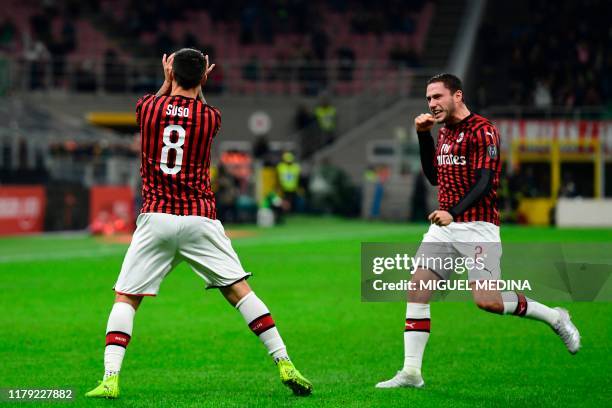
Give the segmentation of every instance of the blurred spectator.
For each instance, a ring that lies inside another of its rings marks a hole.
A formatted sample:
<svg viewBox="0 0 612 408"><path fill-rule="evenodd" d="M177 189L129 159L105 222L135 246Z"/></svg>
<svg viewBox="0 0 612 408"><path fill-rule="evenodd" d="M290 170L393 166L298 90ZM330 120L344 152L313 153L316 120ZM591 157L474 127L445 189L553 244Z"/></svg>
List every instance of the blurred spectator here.
<svg viewBox="0 0 612 408"><path fill-rule="evenodd" d="M289 81L292 77L292 67L291 62L285 52L279 52L276 56L274 65L269 71L268 76L268 80L272 80Z"/></svg>
<svg viewBox="0 0 612 408"><path fill-rule="evenodd" d="M96 90L97 83L95 74L94 63L91 59L86 59L80 63L75 73L75 90L82 92L92 92Z"/></svg>
<svg viewBox="0 0 612 408"><path fill-rule="evenodd" d="M53 82L55 86L61 86L66 79L65 70L67 54L76 50L77 45L76 34L76 30L74 24L68 19L64 19L60 38L56 39L52 37L48 38L46 44L52 61L52 65Z"/></svg>
<svg viewBox="0 0 612 408"><path fill-rule="evenodd" d="M298 206L298 194L301 171L301 166L295 160L295 156L290 152L284 152L282 156L282 161L277 166L277 172L278 180L284 202L284 207L286 212L294 212Z"/></svg>
<svg viewBox="0 0 612 408"><path fill-rule="evenodd" d="M191 31L187 31L184 35L182 43L184 48L191 48L202 51L208 54L211 59L212 59L213 55L213 53L207 50L207 51L203 50L196 36Z"/></svg>
<svg viewBox="0 0 612 408"><path fill-rule="evenodd" d="M313 52L315 59L322 61L326 59L327 55L327 48L329 44L329 38L325 31L318 27L311 35L311 48Z"/></svg>
<svg viewBox="0 0 612 408"><path fill-rule="evenodd" d="M332 198L334 193L333 188L333 184L335 172L333 167L329 165L329 161L325 161L319 166L315 167L310 176L308 189L309 197L309 206L311 211L326 213L331 213L333 210L333 203Z"/></svg>
<svg viewBox="0 0 612 408"><path fill-rule="evenodd" d="M260 69L259 62L258 58L253 54L248 61L243 65L242 70L242 75L243 79L253 81L257 81L260 77Z"/></svg>
<svg viewBox="0 0 612 408"><path fill-rule="evenodd" d="M50 52L42 41L36 40L30 40L30 36L26 36L24 51L24 58L29 67L30 87L32 89L38 89L42 88L44 83L45 83L47 70L47 63L50 59Z"/></svg>
<svg viewBox="0 0 612 408"><path fill-rule="evenodd" d="M338 79L341 81L353 81L353 73L355 66L355 52L347 44L337 49L336 54L338 61Z"/></svg>
<svg viewBox="0 0 612 408"><path fill-rule="evenodd" d="M255 4L248 4L242 11L240 21L241 24L240 29L240 43L244 45L248 45L255 42L255 29L256 21L258 17L258 10Z"/></svg>
<svg viewBox="0 0 612 408"><path fill-rule="evenodd" d="M335 137L337 122L337 109L332 105L328 96L324 95L315 109L314 112L320 133L320 144L323 146L331 143L334 141Z"/></svg>
<svg viewBox="0 0 612 408"><path fill-rule="evenodd" d="M573 175L567 173L565 176L559 192L559 197L572 198L579 197L580 195L577 188Z"/></svg>
<svg viewBox="0 0 612 408"><path fill-rule="evenodd" d="M17 28L13 21L10 17L5 17L3 22L0 25L0 50L8 51L12 51L16 48L17 40Z"/></svg>
<svg viewBox="0 0 612 408"><path fill-rule="evenodd" d="M252 149L254 158L264 163L264 165L269 165L270 157L270 149L268 137L265 135L259 135L255 140L253 144L253 148Z"/></svg>
<svg viewBox="0 0 612 408"><path fill-rule="evenodd" d="M543 190L538 187L542 184L538 181L534 167L530 166L524 166L516 172L517 179L520 180L520 190L525 197L538 197L546 194Z"/></svg>
<svg viewBox="0 0 612 408"><path fill-rule="evenodd" d="M151 71L145 67L141 67L136 71L131 72L132 79L131 80L132 84L131 91L138 94L148 93L152 90L159 86L158 82L157 82L155 73Z"/></svg>
<svg viewBox="0 0 612 408"><path fill-rule="evenodd" d="M130 1L128 6L125 12L125 15L121 23L123 27L127 30L127 32L135 36L140 35L144 30L144 25L139 12L133 5L136 2Z"/></svg>
<svg viewBox="0 0 612 408"><path fill-rule="evenodd" d="M72 21L65 19L63 23L60 42L62 46L64 53L70 53L77 49L77 34L76 29Z"/></svg>
<svg viewBox="0 0 612 408"><path fill-rule="evenodd" d="M173 40L170 36L167 31L163 30L157 33L155 41L156 54L160 55L164 53L172 53L175 49L175 44Z"/></svg>
<svg viewBox="0 0 612 408"><path fill-rule="evenodd" d="M319 146L318 140L319 134L318 126L316 124L316 120L313 114L305 104L300 104L297 109L294 119L295 130L299 132L299 138L301 157L303 159L309 158Z"/></svg>
<svg viewBox="0 0 612 408"><path fill-rule="evenodd" d="M237 218L237 213L236 206L238 197L240 193L238 182L235 177L230 174L222 163L218 168L217 185L218 190L215 193L217 212L220 220L225 223L235 222Z"/></svg>
<svg viewBox="0 0 612 408"><path fill-rule="evenodd" d="M327 80L325 70L325 66L315 60L312 54L308 49L302 54L301 64L298 69L298 77L300 81L303 95L313 96L318 94L320 90L324 88Z"/></svg>
<svg viewBox="0 0 612 408"><path fill-rule="evenodd" d="M105 53L104 58L104 82L105 90L109 92L126 92L126 67L120 60L116 51L112 49L108 49Z"/></svg>
<svg viewBox="0 0 612 408"><path fill-rule="evenodd" d="M583 104L586 106L599 106L603 102L598 89L596 85L592 83L587 87L584 97Z"/></svg>
<svg viewBox="0 0 612 408"><path fill-rule="evenodd" d="M9 60L1 55L0 56L0 96L4 96L7 94L10 84L10 74L9 76L10 65ZM2 148L0 148L0 163L2 160Z"/></svg>
<svg viewBox="0 0 612 408"><path fill-rule="evenodd" d="M534 92L534 103L536 107L541 108L549 108L552 104L552 97L550 89L550 80L541 80L537 82Z"/></svg>
<svg viewBox="0 0 612 408"><path fill-rule="evenodd" d="M297 109L295 116L294 122L296 130L300 130L305 128L311 125L314 121L314 116L308 107L304 104L300 104Z"/></svg>
<svg viewBox="0 0 612 408"><path fill-rule="evenodd" d="M419 58L415 50L410 47L405 47L397 44L389 51L389 57L390 61L395 68L416 68L420 66Z"/></svg>
<svg viewBox="0 0 612 408"><path fill-rule="evenodd" d="M416 29L416 24L414 19L410 13L410 11L402 7L398 8L399 12L391 13L390 17L391 21L391 31L396 32L402 33L410 35L414 33Z"/></svg>
<svg viewBox="0 0 612 408"><path fill-rule="evenodd" d="M30 27L33 38L35 38L40 41L47 44L51 42L52 38L51 29L51 25L52 19L48 16L44 14L40 13L34 15L30 17Z"/></svg>
<svg viewBox="0 0 612 408"><path fill-rule="evenodd" d="M325 160L314 168L310 176L308 190L310 211L328 214L332 213L350 216L358 214L358 204L359 200L355 187L351 184L350 179L341 169L331 164L329 161Z"/></svg>
<svg viewBox="0 0 612 408"><path fill-rule="evenodd" d="M274 22L275 16L272 15L272 10L266 7L262 7L260 13L260 17L258 27L259 36L258 40L259 43L268 44L268 45L273 44L274 40L276 27Z"/></svg>

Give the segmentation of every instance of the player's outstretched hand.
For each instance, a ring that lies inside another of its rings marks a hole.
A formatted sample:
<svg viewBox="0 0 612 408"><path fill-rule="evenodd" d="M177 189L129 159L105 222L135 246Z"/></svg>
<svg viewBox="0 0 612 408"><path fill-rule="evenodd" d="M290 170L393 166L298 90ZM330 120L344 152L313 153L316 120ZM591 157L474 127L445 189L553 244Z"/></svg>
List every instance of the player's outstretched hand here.
<svg viewBox="0 0 612 408"><path fill-rule="evenodd" d="M429 220L433 223L439 226L446 226L453 222L453 217L449 212L442 210L435 210L428 216L428 220Z"/></svg>
<svg viewBox="0 0 612 408"><path fill-rule="evenodd" d="M207 81L208 76L212 71L216 65L214 64L210 65L209 59L209 55L205 55L205 62L206 64L203 76L201 82L201 86L204 87Z"/></svg>
<svg viewBox="0 0 612 408"><path fill-rule="evenodd" d="M173 63L174 57L174 53L169 56L168 58L166 54L163 54L162 60L162 64L164 72L164 78L165 82L170 83L172 83L173 77L172 65Z"/></svg>
<svg viewBox="0 0 612 408"><path fill-rule="evenodd" d="M433 127L435 121L434 120L434 116L428 113L418 115L415 119L415 124L417 132L425 132L430 131Z"/></svg>

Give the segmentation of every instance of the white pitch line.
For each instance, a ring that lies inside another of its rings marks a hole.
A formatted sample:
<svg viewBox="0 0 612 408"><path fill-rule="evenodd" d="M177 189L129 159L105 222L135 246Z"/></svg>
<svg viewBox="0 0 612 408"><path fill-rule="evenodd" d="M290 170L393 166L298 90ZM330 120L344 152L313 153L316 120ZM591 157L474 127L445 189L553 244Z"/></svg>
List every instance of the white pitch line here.
<svg viewBox="0 0 612 408"><path fill-rule="evenodd" d="M246 247L272 244L293 243L309 243L322 241L339 240L343 240L348 239L357 243L365 242L369 242L368 239L374 238L385 237L387 242L390 237L404 237L415 231L413 230L403 229L391 230L386 228L384 229L373 229L362 232L344 231L323 231L318 235L311 235L301 236L297 235L256 237L248 237L232 240L233 245L237 247ZM418 228L424 232L426 228ZM399 242L403 241L399 238ZM414 243L419 243L420 241Z"/></svg>
<svg viewBox="0 0 612 408"><path fill-rule="evenodd" d="M98 249L86 249L66 251L41 252L25 254L0 255L0 264L6 263L19 262L44 261L49 260L59 260L79 258L93 258L108 255L117 255L125 253L126 248L102 248Z"/></svg>
<svg viewBox="0 0 612 408"><path fill-rule="evenodd" d="M237 248L265 245L270 245L292 243L310 243L322 241L353 239L357 238L356 244L363 242L367 242L368 239L383 236L400 236L407 235L414 230L408 228L404 229L386 228L375 227L364 232L357 233L350 231L321 231L321 235L309 235L303 236L297 235L279 236L255 237L241 238L232 240L233 245ZM107 255L120 255L125 254L127 247L105 247L101 246L100 248L85 248L77 250L58 250L46 252L27 253L0 255L0 264L16 262L25 262L55 260L62 260L78 258L94 258Z"/></svg>

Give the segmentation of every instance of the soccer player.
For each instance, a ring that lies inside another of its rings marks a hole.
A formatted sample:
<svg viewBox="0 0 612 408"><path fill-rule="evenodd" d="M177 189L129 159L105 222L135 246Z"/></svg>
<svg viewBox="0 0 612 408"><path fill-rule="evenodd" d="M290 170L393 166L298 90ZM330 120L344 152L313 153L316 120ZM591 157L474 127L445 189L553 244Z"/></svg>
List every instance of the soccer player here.
<svg viewBox="0 0 612 408"><path fill-rule="evenodd" d="M279 369L281 381L297 395L309 395L313 386L294 366L290 360L284 343L267 307L250 288L246 281L250 274L245 272L220 221L216 219L215 203L210 180L210 156L213 139L220 129L221 117L219 110L207 104L201 90L215 65L209 65L208 57L193 49L181 49L167 58L165 54L162 59L165 81L156 95L145 95L136 104L136 116L141 134L141 169L143 202L136 229L114 288L116 297L107 323L103 381L97 387L87 393L88 397L115 398L119 397L119 375L123 359L132 334L134 316L144 296L156 296L163 278L184 259L206 283L208 288L218 288L231 305L241 314L250 328L264 345Z"/></svg>
<svg viewBox="0 0 612 408"><path fill-rule="evenodd" d="M468 268L468 277L474 300L478 307L486 311L499 314L511 314L538 320L547 324L559 335L570 353L575 354L580 346L580 336L567 311L561 308L551 308L515 292L502 292L489 288L477 288L476 282L484 280L499 280L501 275L500 267L501 245L499 230L499 214L496 201L496 190L499 184L501 164L499 155L500 137L497 129L488 119L469 111L464 101L461 80L452 74L438 74L428 81L426 95L430 113L418 115L415 122L419 142L422 167L425 175L431 184L439 187L439 209L431 213L428 218L432 223L424 238L418 253L432 259L463 258L481 258L483 267ZM452 271L443 269L441 262L434 267L417 269L411 279L415 289L409 291L404 334L404 367L391 379L377 384L376 388L422 387L424 383L421 373L422 358L430 333L430 304L431 292L420 283L450 278ZM445 124L439 129L436 147L430 132L434 123Z"/></svg>

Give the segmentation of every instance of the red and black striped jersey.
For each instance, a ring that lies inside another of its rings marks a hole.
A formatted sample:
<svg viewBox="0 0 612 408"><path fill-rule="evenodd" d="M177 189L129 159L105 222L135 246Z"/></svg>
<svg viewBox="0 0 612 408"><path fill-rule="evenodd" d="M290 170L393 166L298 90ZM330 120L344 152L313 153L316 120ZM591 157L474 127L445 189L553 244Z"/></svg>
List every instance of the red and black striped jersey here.
<svg viewBox="0 0 612 408"><path fill-rule="evenodd" d="M434 159L437 172L439 209L447 211L455 206L468 192L476 182L476 169L488 169L494 172L491 188L488 193L472 206L462 213L457 215L454 221L461 222L483 221L499 225L499 214L497 202L497 191L501 169L500 150L500 137L497 129L490 121L479 115L473 113L455 125L446 125L439 130L436 151Z"/></svg>
<svg viewBox="0 0 612 408"><path fill-rule="evenodd" d="M220 111L195 99L182 96L164 96L146 95L138 100L136 107L136 116L141 135L141 170L143 203L141 213L158 212L179 215L196 215L216 219L216 208L210 180L210 159L212 142L221 125Z"/></svg>

